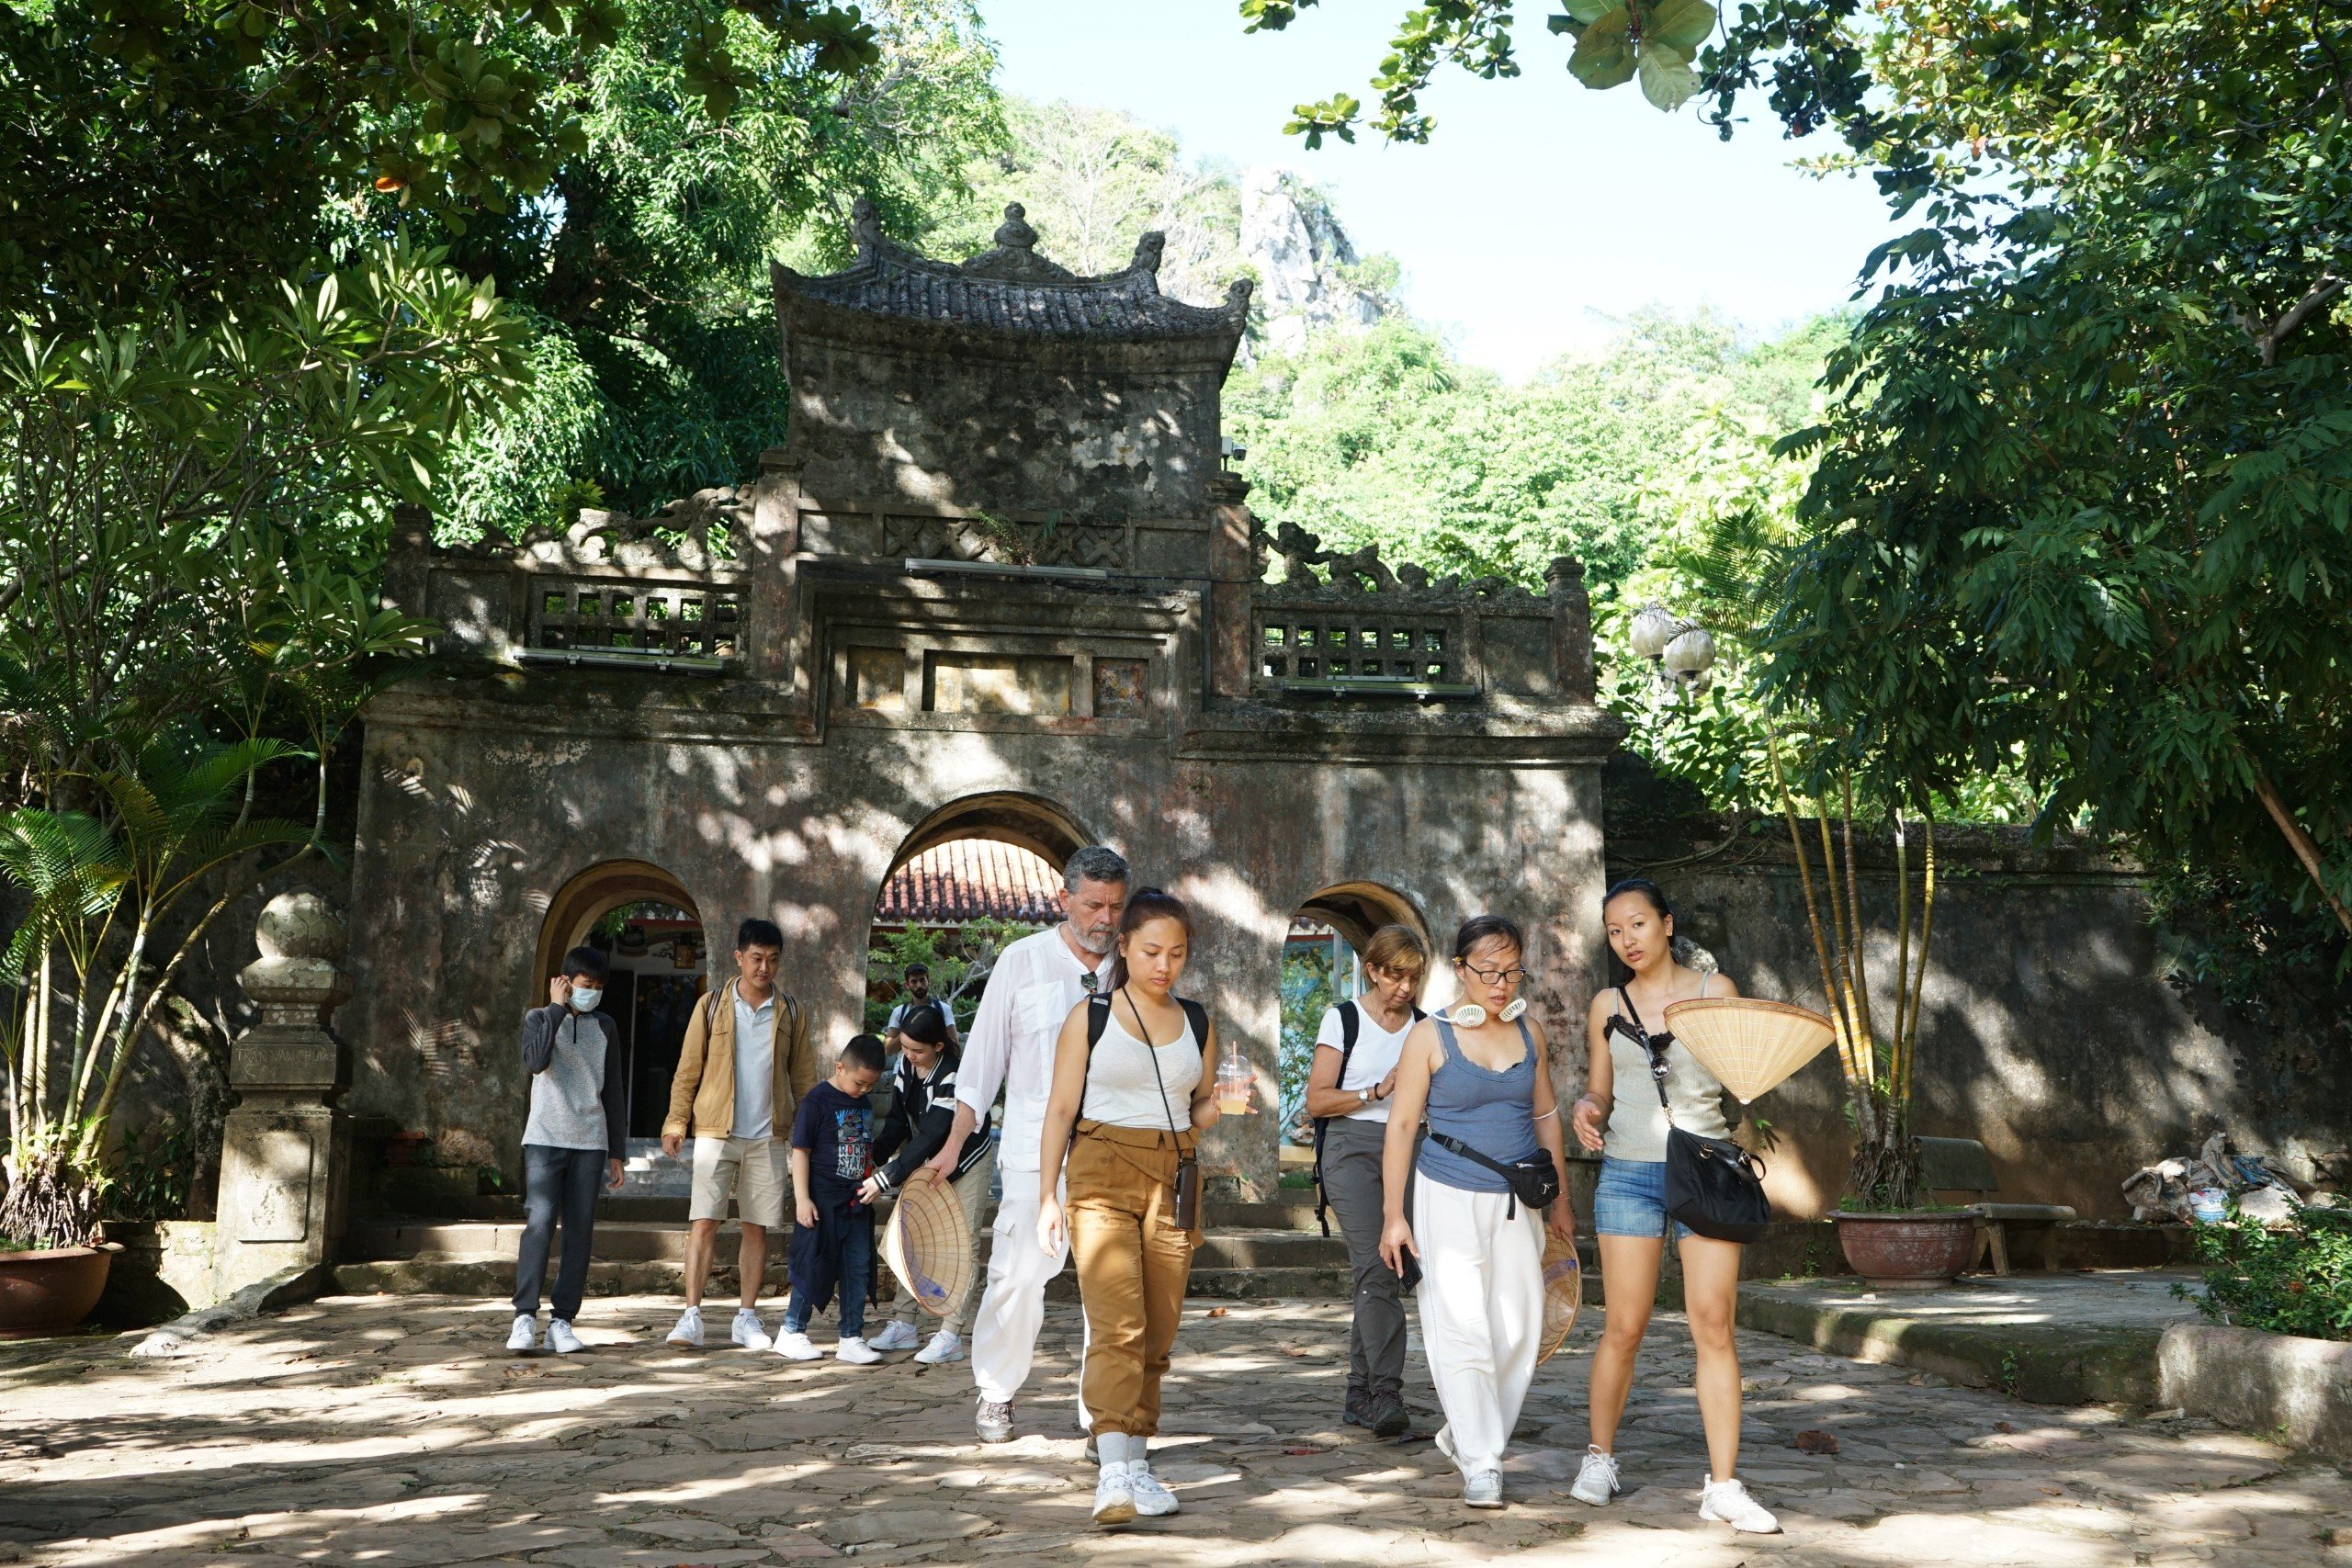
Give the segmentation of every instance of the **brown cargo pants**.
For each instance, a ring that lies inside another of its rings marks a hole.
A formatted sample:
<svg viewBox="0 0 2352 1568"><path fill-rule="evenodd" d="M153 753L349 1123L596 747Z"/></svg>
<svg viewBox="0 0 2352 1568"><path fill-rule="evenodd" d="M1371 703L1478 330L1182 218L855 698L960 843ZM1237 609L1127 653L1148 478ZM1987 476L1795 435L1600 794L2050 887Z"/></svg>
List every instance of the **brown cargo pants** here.
<svg viewBox="0 0 2352 1568"><path fill-rule="evenodd" d="M1149 1437L1158 1431L1161 1381L1169 1366L1199 1231L1175 1227L1173 1183L1181 1155L1193 1150L1193 1134L1080 1122L1069 1156L1066 1190L1069 1233L1088 1329L1080 1396L1095 1432Z"/></svg>

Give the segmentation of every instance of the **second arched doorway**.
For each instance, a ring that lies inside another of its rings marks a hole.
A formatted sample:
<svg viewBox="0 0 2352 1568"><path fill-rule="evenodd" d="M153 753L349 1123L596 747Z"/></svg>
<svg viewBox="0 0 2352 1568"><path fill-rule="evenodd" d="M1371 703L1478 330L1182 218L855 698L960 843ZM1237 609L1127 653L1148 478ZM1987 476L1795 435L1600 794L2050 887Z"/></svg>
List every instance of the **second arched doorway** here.
<svg viewBox="0 0 2352 1568"><path fill-rule="evenodd" d="M1396 889L1369 880L1331 883L1308 897L1295 909L1284 948L1282 979L1280 1066L1282 1099L1283 1161L1286 1171L1300 1165L1312 1142L1304 1113L1306 1089L1317 1036L1327 1010L1340 1002L1353 999L1362 989L1363 976L1358 953L1383 925L1404 925L1430 942L1428 924L1412 898Z"/></svg>
<svg viewBox="0 0 2352 1568"><path fill-rule="evenodd" d="M542 926L534 1003L543 1002L565 953L576 946L591 946L605 953L609 970L604 1007L620 1028L630 1090L628 1130L632 1139L658 1138L688 1021L706 987L709 966L707 937L694 901L679 880L651 863L620 860L599 863L572 877L551 901Z"/></svg>

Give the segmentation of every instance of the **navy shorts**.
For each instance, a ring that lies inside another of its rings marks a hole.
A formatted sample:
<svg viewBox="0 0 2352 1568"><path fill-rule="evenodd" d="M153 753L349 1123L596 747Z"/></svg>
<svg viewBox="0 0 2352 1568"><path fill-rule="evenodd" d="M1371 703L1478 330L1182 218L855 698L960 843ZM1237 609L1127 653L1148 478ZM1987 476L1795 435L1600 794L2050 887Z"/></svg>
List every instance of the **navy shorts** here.
<svg viewBox="0 0 2352 1568"><path fill-rule="evenodd" d="M1665 1205L1665 1162L1633 1161L1604 1156L1594 1200L1594 1229L1598 1235L1664 1239L1668 1220ZM1677 1240L1695 1234L1688 1226L1677 1223L1673 1225Z"/></svg>

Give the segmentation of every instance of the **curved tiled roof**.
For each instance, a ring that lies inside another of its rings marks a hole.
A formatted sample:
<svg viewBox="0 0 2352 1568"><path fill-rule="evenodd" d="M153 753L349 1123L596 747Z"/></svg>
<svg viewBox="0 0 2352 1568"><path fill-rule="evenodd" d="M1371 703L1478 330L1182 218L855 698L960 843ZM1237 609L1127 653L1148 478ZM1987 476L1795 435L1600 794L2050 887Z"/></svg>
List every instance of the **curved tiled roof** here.
<svg viewBox="0 0 2352 1568"><path fill-rule="evenodd" d="M1116 273L1084 278L1035 254L1036 239L1018 203L1008 207L992 249L958 265L929 258L884 238L873 202L860 198L852 223L859 261L846 271L821 276L808 276L777 263L771 267L781 308L787 297L884 318L978 329L1016 336L1136 341L1238 336L1246 322L1250 284L1237 279L1220 306L1202 308L1160 295L1157 277L1163 241L1158 231L1143 234L1131 265Z"/></svg>
<svg viewBox="0 0 2352 1568"><path fill-rule="evenodd" d="M1046 860L1025 849L994 840L965 839L939 845L920 854L895 872L884 885L874 918L880 924L938 925L981 919L993 919L1043 925L1061 919L1063 890L1059 874Z"/></svg>

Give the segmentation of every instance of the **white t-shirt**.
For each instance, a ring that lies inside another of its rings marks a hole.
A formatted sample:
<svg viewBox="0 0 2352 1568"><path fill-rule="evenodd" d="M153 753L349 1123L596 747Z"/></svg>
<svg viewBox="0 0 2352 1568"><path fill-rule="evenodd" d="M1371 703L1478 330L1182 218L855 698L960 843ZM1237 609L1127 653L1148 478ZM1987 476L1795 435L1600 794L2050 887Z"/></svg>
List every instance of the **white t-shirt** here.
<svg viewBox="0 0 2352 1568"><path fill-rule="evenodd" d="M951 1006L944 1000L934 998L923 1002L902 1001L893 1008L886 1022L886 1032L902 1029L906 1017L919 1009L926 1007L935 1009L944 1021L951 1033L956 1030L956 1021Z"/></svg>
<svg viewBox="0 0 2352 1568"><path fill-rule="evenodd" d="M1002 1088L1007 1106L999 1142L1001 1170L1035 1173L1040 1169L1043 1124L1060 1030L1071 1010L1089 995L1083 978L1090 971L1071 952L1057 926L1013 942L998 958L965 1042L957 1081L957 1100L979 1114L989 1111ZM1092 971L1106 987L1113 956L1105 953Z"/></svg>
<svg viewBox="0 0 2352 1568"><path fill-rule="evenodd" d="M1358 1002L1358 1038L1336 1089L1360 1092L1375 1087L1396 1067L1407 1037L1416 1021L1408 1009L1401 1028L1392 1032L1380 1027L1369 1010ZM1325 1012L1316 1042L1318 1048L1328 1047L1336 1052L1343 1051L1345 1036L1339 1008L1335 1006ZM1390 1103L1385 1100L1347 1113L1347 1118L1385 1123L1389 1120Z"/></svg>
<svg viewBox="0 0 2352 1568"><path fill-rule="evenodd" d="M734 1044L736 1088L732 1136L753 1139L774 1136L774 1038L775 998L774 992L755 1009L738 991L732 993L736 1024Z"/></svg>

